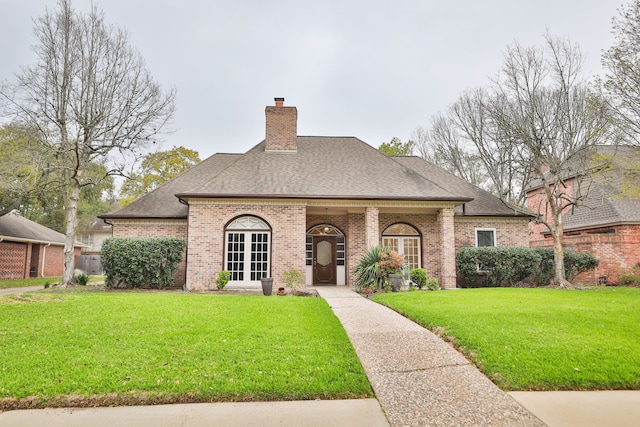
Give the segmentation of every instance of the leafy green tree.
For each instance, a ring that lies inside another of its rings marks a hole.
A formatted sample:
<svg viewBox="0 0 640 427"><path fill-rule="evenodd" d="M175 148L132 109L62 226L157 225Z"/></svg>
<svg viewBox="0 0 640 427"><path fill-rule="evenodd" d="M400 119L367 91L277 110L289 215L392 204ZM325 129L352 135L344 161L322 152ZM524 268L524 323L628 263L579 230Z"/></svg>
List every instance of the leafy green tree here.
<svg viewBox="0 0 640 427"><path fill-rule="evenodd" d="M23 127L6 125L0 129L0 216L19 208L28 200L38 196L43 192L44 186L43 182L47 163L47 153L42 149L33 132Z"/></svg>
<svg viewBox="0 0 640 427"><path fill-rule="evenodd" d="M160 151L148 154L141 163L138 171L132 175L130 180L125 181L121 189L121 204L125 206L161 185L167 181L192 167L200 162L198 151L191 150L184 147L175 147L167 151Z"/></svg>
<svg viewBox="0 0 640 427"><path fill-rule="evenodd" d="M65 234L63 286L73 281L74 261L74 245L76 238L79 203L82 188L100 183L87 172L93 164L109 165L105 170L108 176L122 175L131 157L136 157L146 150L171 119L174 111L175 91L164 92L148 72L138 51L132 48L126 31L105 23L102 11L93 5L88 13L78 12L72 8L70 0L58 0L55 10L47 9L44 15L34 20L36 64L22 68L14 83L3 83L0 87L0 100L4 102L12 120L27 128L37 130L42 143L55 161L50 164L59 182L58 191L62 194L65 212Z"/></svg>
<svg viewBox="0 0 640 427"><path fill-rule="evenodd" d="M414 150L415 144L413 141L408 141L403 143L399 138L393 137L391 141L387 143L383 143L379 146L378 150L383 153L389 156L408 156L412 155Z"/></svg>

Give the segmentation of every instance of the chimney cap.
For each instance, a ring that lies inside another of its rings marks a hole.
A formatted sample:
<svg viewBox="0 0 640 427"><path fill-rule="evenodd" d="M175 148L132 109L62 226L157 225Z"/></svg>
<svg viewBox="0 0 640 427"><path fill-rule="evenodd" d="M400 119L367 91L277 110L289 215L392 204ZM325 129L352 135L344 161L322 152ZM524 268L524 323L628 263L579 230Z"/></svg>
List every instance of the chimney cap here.
<svg viewBox="0 0 640 427"><path fill-rule="evenodd" d="M278 107L282 107L284 103L284 98L282 97L278 97L274 98L275 101L275 105Z"/></svg>

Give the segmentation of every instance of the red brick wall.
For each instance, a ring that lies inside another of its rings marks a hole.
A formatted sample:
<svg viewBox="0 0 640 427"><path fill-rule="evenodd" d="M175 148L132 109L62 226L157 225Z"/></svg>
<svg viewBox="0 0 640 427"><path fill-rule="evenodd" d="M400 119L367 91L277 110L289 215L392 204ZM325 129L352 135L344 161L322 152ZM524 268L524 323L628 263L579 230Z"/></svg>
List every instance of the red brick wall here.
<svg viewBox="0 0 640 427"><path fill-rule="evenodd" d="M565 248L570 248L577 251L587 251L593 254L599 261L599 265L595 271L583 273L576 278L574 282L583 283L597 283L598 277L603 276L609 276L618 268L630 268L640 261L640 225L623 225L612 227L577 231L564 235L563 240ZM547 237L532 243L532 246L553 248L553 242L551 236L547 234ZM615 234L598 234L598 232L614 229Z"/></svg>
<svg viewBox="0 0 640 427"><path fill-rule="evenodd" d="M266 119L266 128L265 151L295 151L297 148L297 111L296 107L273 106L268 106L265 111Z"/></svg>
<svg viewBox="0 0 640 427"><path fill-rule="evenodd" d="M64 250L63 246L12 242L0 242L0 280L5 279L21 279L30 277L30 270L32 266L36 268L36 273L35 277L57 277L62 276L64 267ZM76 260L80 253L80 248L75 248L75 254Z"/></svg>
<svg viewBox="0 0 640 427"><path fill-rule="evenodd" d="M0 280L13 279L21 279L25 277L25 266L27 259L27 250L28 246L26 243L8 242L4 241L0 243ZM28 266L27 269L28 274Z"/></svg>

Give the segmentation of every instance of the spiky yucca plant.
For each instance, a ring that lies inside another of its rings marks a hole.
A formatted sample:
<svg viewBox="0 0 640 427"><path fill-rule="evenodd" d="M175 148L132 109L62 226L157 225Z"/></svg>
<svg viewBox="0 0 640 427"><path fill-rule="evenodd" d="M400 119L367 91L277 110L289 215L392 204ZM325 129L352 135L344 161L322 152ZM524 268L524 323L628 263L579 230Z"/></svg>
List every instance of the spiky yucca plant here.
<svg viewBox="0 0 640 427"><path fill-rule="evenodd" d="M376 246L367 250L353 270L353 274L356 276L354 283L357 290L359 291L366 288L384 288L388 280L390 274L402 267L402 257L398 255L396 251L390 248L385 247L381 248Z"/></svg>

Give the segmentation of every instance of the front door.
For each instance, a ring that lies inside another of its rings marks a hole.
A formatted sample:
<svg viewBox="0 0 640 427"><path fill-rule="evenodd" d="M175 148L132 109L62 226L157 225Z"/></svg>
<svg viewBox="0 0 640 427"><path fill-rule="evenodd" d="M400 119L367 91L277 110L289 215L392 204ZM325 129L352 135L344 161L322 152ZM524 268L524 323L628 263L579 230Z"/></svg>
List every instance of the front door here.
<svg viewBox="0 0 640 427"><path fill-rule="evenodd" d="M336 263L335 254L336 238L333 236L313 236L313 284L328 285L328 284L335 285L336 283Z"/></svg>

